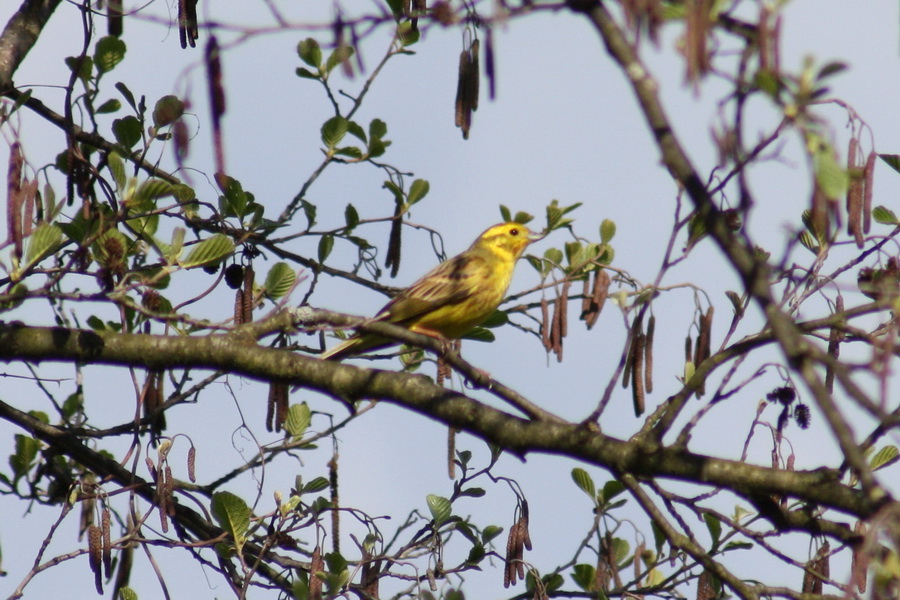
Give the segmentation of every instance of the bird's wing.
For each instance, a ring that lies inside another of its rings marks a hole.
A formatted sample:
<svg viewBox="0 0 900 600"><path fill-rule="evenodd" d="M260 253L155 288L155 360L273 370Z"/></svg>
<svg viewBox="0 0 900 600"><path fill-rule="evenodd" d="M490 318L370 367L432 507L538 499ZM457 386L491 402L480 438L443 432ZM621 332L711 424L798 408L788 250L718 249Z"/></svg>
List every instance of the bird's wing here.
<svg viewBox="0 0 900 600"><path fill-rule="evenodd" d="M409 324L418 318L445 306L461 302L472 294L468 280L479 272L478 263L483 263L484 259L480 256L464 253L444 262L392 299L378 314L375 318L402 325Z"/></svg>

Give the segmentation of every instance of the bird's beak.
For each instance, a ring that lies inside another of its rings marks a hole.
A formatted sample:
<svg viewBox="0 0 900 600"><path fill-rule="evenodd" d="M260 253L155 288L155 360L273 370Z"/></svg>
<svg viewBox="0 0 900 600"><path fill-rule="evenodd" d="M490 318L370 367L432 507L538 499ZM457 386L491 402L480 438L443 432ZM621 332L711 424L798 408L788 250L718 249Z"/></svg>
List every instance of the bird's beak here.
<svg viewBox="0 0 900 600"><path fill-rule="evenodd" d="M533 243L543 239L548 234L545 232L530 232L528 236L529 243Z"/></svg>

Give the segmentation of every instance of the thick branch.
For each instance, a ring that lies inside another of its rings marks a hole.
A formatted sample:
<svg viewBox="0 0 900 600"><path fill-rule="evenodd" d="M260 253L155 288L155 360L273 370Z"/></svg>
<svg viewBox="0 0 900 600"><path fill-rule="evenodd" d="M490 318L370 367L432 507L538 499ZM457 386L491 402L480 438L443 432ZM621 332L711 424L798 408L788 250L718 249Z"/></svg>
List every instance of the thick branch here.
<svg viewBox="0 0 900 600"><path fill-rule="evenodd" d="M464 395L436 385L427 376L361 368L317 359L282 350L258 346L244 335L225 334L202 337L135 335L49 327L28 327L9 323L0 329L0 360L58 360L72 362L140 366L155 370L171 368L204 368L227 371L262 380L288 380L342 399L368 398L391 402L471 433L519 455L535 452L567 456L620 473L629 473L638 478L662 477L729 489L745 497L773 494L798 498L812 504L836 509L860 518L868 517L891 499L885 497L877 501L841 483L832 471L784 471L701 455L649 443L625 442L578 424L523 419L485 405ZM831 532L844 541L856 539L848 527L844 535ZM814 528L814 523L804 522L806 529ZM800 520L787 526L800 525Z"/></svg>
<svg viewBox="0 0 900 600"><path fill-rule="evenodd" d="M59 4L61 0L25 0L18 10L9 21L0 36L0 94L12 86L13 75L36 42L43 28Z"/></svg>

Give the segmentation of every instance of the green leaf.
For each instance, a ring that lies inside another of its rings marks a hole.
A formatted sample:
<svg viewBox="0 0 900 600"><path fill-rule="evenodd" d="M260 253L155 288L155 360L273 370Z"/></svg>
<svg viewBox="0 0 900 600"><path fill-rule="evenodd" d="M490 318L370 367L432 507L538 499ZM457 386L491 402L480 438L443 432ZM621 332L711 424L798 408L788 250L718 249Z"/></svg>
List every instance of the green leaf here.
<svg viewBox="0 0 900 600"><path fill-rule="evenodd" d="M116 99L110 99L100 105L95 111L98 114L107 114L116 112L121 109L121 102Z"/></svg>
<svg viewBox="0 0 900 600"><path fill-rule="evenodd" d="M596 571L594 566L589 564L576 564L571 575L573 580L579 587L585 591L592 591L595 586L595 579Z"/></svg>
<svg viewBox="0 0 900 600"><path fill-rule="evenodd" d="M892 445L888 445L880 449L870 460L870 466L874 472L875 471L889 466L900 460L900 452L896 446Z"/></svg>
<svg viewBox="0 0 900 600"><path fill-rule="evenodd" d="M489 343L495 341L495 335L490 330L483 327L475 327L464 335L462 339Z"/></svg>
<svg viewBox="0 0 900 600"><path fill-rule="evenodd" d="M156 102L152 115L154 126L160 128L169 125L179 119L183 114L185 107L184 103L177 97L173 95L165 95Z"/></svg>
<svg viewBox="0 0 900 600"><path fill-rule="evenodd" d="M500 310L496 310L479 326L486 328L496 328L509 323L509 318L507 312Z"/></svg>
<svg viewBox="0 0 900 600"><path fill-rule="evenodd" d="M113 133L117 142L126 148L130 149L142 140L142 131L140 121L135 117L130 115L120 119L114 120L112 126Z"/></svg>
<svg viewBox="0 0 900 600"><path fill-rule="evenodd" d="M334 237L331 235L324 235L320 240L318 247L318 257L319 263L324 263L332 251L334 242Z"/></svg>
<svg viewBox="0 0 900 600"><path fill-rule="evenodd" d="M492 540L499 536L503 532L504 528L499 526L493 525L487 525L482 531L481 538L483 544L488 544Z"/></svg>
<svg viewBox="0 0 900 600"><path fill-rule="evenodd" d="M35 228L29 240L25 256L25 263L23 268L28 268L41 261L41 260L55 251L63 240L63 231L56 225L43 222Z"/></svg>
<svg viewBox="0 0 900 600"><path fill-rule="evenodd" d="M316 223L317 210L317 206L305 200L301 200L301 206L304 212L305 216L307 220L307 229L312 228Z"/></svg>
<svg viewBox="0 0 900 600"><path fill-rule="evenodd" d="M358 212L352 204L348 204L345 209L345 221L347 230L352 230L358 225L360 220Z"/></svg>
<svg viewBox="0 0 900 600"><path fill-rule="evenodd" d="M595 500L596 494L596 490L594 482L590 475L583 469L578 467L577 467L572 469L571 476L576 485L583 491L593 500Z"/></svg>
<svg viewBox="0 0 900 600"><path fill-rule="evenodd" d="M76 57L67 57L64 61L68 68L73 72L77 72L78 78L85 82L90 79L93 67L93 58L85 56L84 58L80 60Z"/></svg>
<svg viewBox="0 0 900 600"><path fill-rule="evenodd" d="M267 275L265 282L265 293L267 297L274 300L282 297L292 289L296 280L296 273L286 262L278 262L272 266Z"/></svg>
<svg viewBox="0 0 900 600"><path fill-rule="evenodd" d="M354 121L348 121L348 133L349 133L364 143L368 142L366 134L362 127Z"/></svg>
<svg viewBox="0 0 900 600"><path fill-rule="evenodd" d="M132 588L128 587L123 587L119 589L119 596L120 600L138 600L138 596L136 592Z"/></svg>
<svg viewBox="0 0 900 600"><path fill-rule="evenodd" d="M301 60L309 66L319 70L322 60L322 55L320 47L317 41L311 38L307 38L298 44L297 52Z"/></svg>
<svg viewBox="0 0 900 600"><path fill-rule="evenodd" d="M327 478L319 476L303 485L300 491L301 494L314 493L327 489L331 484Z"/></svg>
<svg viewBox="0 0 900 600"><path fill-rule="evenodd" d="M9 457L9 463L13 471L14 479L17 480L27 474L34 462L41 444L33 437L20 434L15 434L15 453Z"/></svg>
<svg viewBox="0 0 900 600"><path fill-rule="evenodd" d="M339 552L331 552L333 553L328 553L323 557L329 571L333 573L339 573L347 570L348 564L345 558Z"/></svg>
<svg viewBox="0 0 900 600"><path fill-rule="evenodd" d="M346 156L355 159L360 159L363 155L362 151L359 147L353 146L347 146L335 150L334 153L336 155Z"/></svg>
<svg viewBox="0 0 900 600"><path fill-rule="evenodd" d="M333 151L339 142L343 139L347 132L348 128L348 123L347 119L341 116L336 116L327 120L323 125L321 129L321 138L327 149Z"/></svg>
<svg viewBox="0 0 900 600"><path fill-rule="evenodd" d="M872 210L872 217L877 223L889 225L898 225L898 219L893 211L883 206L879 205Z"/></svg>
<svg viewBox="0 0 900 600"><path fill-rule="evenodd" d="M98 73L102 74L110 71L123 60L126 52L126 45L124 41L114 36L107 36L100 39L96 44L94 56L94 60Z"/></svg>
<svg viewBox="0 0 900 600"><path fill-rule="evenodd" d="M397 37L403 46L409 46L418 42L420 37L420 33L418 29L413 27L411 22L405 21L398 25L397 30Z"/></svg>
<svg viewBox="0 0 900 600"><path fill-rule="evenodd" d="M236 547L239 553L246 539L246 535L249 528L251 512L249 506L239 497L229 492L215 492L212 498L211 511L218 524L233 537Z"/></svg>
<svg viewBox="0 0 900 600"><path fill-rule="evenodd" d="M484 558L486 554L484 546L476 543L472 546L466 559L466 563L470 565L475 565L481 562Z"/></svg>
<svg viewBox="0 0 900 600"><path fill-rule="evenodd" d="M181 262L182 267L188 268L217 263L233 253L234 249L234 244L230 237L223 234L215 234L194 246L184 261Z"/></svg>
<svg viewBox="0 0 900 600"><path fill-rule="evenodd" d="M115 85L116 88L125 99L132 108L133 110L137 111L138 109L134 96L130 90L125 84L121 82L117 82Z"/></svg>
<svg viewBox="0 0 900 600"><path fill-rule="evenodd" d="M615 497L625 491L625 487L624 484L617 480L610 480L604 484L601 494L604 502L610 502Z"/></svg>
<svg viewBox="0 0 900 600"><path fill-rule="evenodd" d="M123 160L117 151L111 151L107 156L107 161L109 169L118 188L121 190L125 188L127 176L126 177L125 165Z"/></svg>
<svg viewBox="0 0 900 600"><path fill-rule="evenodd" d="M451 504L448 499L437 495L429 494L426 498L426 502L430 511L436 527L440 527L451 516Z"/></svg>
<svg viewBox="0 0 900 600"><path fill-rule="evenodd" d="M510 222L512 221L510 209L504 205L500 204L499 209L501 214L501 218L503 222Z"/></svg>
<svg viewBox="0 0 900 600"><path fill-rule="evenodd" d="M551 262L556 266L561 266L563 261L563 255L562 251L557 248L551 248L546 250L544 254L544 258Z"/></svg>
<svg viewBox="0 0 900 600"><path fill-rule="evenodd" d="M834 61L825 64L819 71L817 75L817 79L820 80L833 76L847 69L848 68L846 64L841 62Z"/></svg>
<svg viewBox="0 0 900 600"><path fill-rule="evenodd" d="M407 197L407 202L409 206L411 206L418 202L428 194L430 187L430 185L428 181L421 179L416 179L410 187Z"/></svg>
<svg viewBox="0 0 900 600"><path fill-rule="evenodd" d="M304 402L299 404L294 404L289 407L288 414L285 423L285 430L292 436L296 438L302 435L310 425L311 421L311 411L307 403Z"/></svg>
<svg viewBox="0 0 900 600"><path fill-rule="evenodd" d="M162 197L168 196L173 194L173 185L166 180L155 178L151 178L141 183L134 195L134 199L136 203L140 204L147 201L155 200Z"/></svg>
<svg viewBox="0 0 900 600"><path fill-rule="evenodd" d="M303 67L299 67L294 71L298 76L302 78L315 79L320 79L320 76L316 73L314 73L307 69Z"/></svg>
<svg viewBox="0 0 900 600"><path fill-rule="evenodd" d="M612 240L616 232L616 226L614 222L608 219L604 219L601 224L600 227L601 243L608 244Z"/></svg>
<svg viewBox="0 0 900 600"><path fill-rule="evenodd" d="M350 46L346 45L342 45L334 49L329 56L326 62L325 71L329 73L338 65L352 57L354 53L354 49Z"/></svg>
<svg viewBox="0 0 900 600"><path fill-rule="evenodd" d="M716 517L709 513L704 513L703 517L709 532L712 540L713 548L717 547L720 540L722 529L721 521Z"/></svg>
<svg viewBox="0 0 900 600"><path fill-rule="evenodd" d="M369 138L372 140L380 139L384 137L387 133L388 128L385 122L379 119L375 118L370 122L369 127Z"/></svg>
<svg viewBox="0 0 900 600"><path fill-rule="evenodd" d="M527 224L534 219L533 215L523 211L517 211L513 219L513 223L514 222L522 224Z"/></svg>
<svg viewBox="0 0 900 600"><path fill-rule="evenodd" d="M846 192L849 185L849 176L847 172L838 162L830 145L817 136L810 136L808 143L813 149L813 163L817 184L824 195L830 199L836 199L842 197Z"/></svg>
<svg viewBox="0 0 900 600"><path fill-rule="evenodd" d="M900 155L896 154L878 154L879 158L880 158L895 171L900 172Z"/></svg>
<svg viewBox="0 0 900 600"><path fill-rule="evenodd" d="M381 156L386 152L386 147L390 145L391 142L378 139L370 141L368 145L368 152L369 158L376 158Z"/></svg>

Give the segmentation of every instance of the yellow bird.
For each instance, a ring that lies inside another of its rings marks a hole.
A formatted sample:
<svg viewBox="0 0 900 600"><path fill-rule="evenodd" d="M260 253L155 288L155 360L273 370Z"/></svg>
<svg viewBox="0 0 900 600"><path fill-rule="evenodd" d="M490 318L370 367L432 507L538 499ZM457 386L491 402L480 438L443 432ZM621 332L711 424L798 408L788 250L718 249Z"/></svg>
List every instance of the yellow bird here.
<svg viewBox="0 0 900 600"><path fill-rule="evenodd" d="M511 282L516 262L530 243L542 238L520 223L509 222L493 226L487 230L464 252L445 261L396 296L379 311L373 319L398 325L415 332L443 339L458 339L485 321L496 309L505 296ZM358 333L325 353L320 358L336 360L391 345L397 342L372 334Z"/></svg>

